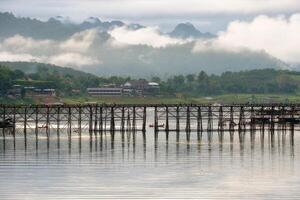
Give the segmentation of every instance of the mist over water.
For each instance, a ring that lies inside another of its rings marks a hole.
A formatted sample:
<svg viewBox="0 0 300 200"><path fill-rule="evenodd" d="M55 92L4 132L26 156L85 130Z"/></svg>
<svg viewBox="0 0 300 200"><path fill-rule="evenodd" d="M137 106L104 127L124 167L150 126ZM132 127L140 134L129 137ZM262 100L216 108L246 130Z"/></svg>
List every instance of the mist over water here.
<svg viewBox="0 0 300 200"><path fill-rule="evenodd" d="M207 132L203 132L201 141L197 140L197 133L191 132L190 141L186 141L186 132L180 132L180 141L176 143L176 133L170 131L168 142L165 132L160 132L158 140L155 144L153 131L149 128L146 133L146 139L140 131L135 134L127 132L122 139L121 133L117 132L113 141L109 132L103 134L103 138L93 136L91 141L89 134L85 134L80 138L74 134L71 140L64 136L58 140L54 135L48 142L46 137L39 137L38 147L36 146L35 135L28 134L26 151L22 135L17 135L15 149L13 139L10 135L0 142L0 173L1 177L0 188L0 199L105 199L134 198L225 199L298 199L300 195L299 188L300 184L298 167L300 167L299 152L299 132L295 131L294 141L290 141L290 133L275 132L273 138L267 130L264 135L258 131L250 137L251 132L241 133L235 132L233 143L230 142L229 132L224 132L221 141L217 132L210 133L212 137L210 142ZM244 140L238 136L244 136Z"/></svg>

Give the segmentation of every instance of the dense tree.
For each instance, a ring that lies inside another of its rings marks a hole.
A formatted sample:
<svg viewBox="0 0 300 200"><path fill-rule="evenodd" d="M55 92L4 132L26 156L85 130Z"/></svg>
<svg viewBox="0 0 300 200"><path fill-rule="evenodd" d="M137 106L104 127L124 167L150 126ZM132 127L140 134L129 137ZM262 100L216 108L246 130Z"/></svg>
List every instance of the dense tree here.
<svg viewBox="0 0 300 200"><path fill-rule="evenodd" d="M246 93L250 94L269 93L296 93L300 88L300 73L291 71L268 69L264 69L262 70L256 70L236 72L226 72L220 75L209 75L202 71L198 74L179 75L171 77L166 80L162 80L158 77L154 77L150 80L157 82L162 86L160 91L162 95L199 96L231 93ZM108 85L112 85L119 86L130 80L130 77L120 77L116 76L108 77L99 77L89 74L78 73L74 72L70 73L60 71L42 66L38 66L36 72L25 74L22 71L18 70L13 71L6 67L0 65L0 92L1 96L5 95L8 89L12 87L12 85L17 84L25 86L32 86L40 88L54 88L62 95L71 95L73 89L80 89L83 95L88 87L96 87Z"/></svg>

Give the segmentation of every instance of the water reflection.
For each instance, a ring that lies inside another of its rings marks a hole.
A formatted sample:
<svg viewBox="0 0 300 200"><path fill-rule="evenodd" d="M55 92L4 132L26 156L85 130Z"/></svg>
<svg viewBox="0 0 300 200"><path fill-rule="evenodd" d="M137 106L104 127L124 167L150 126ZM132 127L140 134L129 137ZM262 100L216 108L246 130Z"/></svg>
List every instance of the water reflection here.
<svg viewBox="0 0 300 200"><path fill-rule="evenodd" d="M0 199L74 199L125 198L129 199L136 198L177 198L186 199L191 198L200 199L260 199L264 198L273 199L280 198L287 199L300 197L299 189L300 185L298 168L300 167L300 162L298 157L300 150L298 146L299 140L297 132L293 135L289 132L257 132L205 132L201 133L191 132L189 134L172 132L160 132L156 141L152 133L133 132L115 133L106 132L94 135L84 134L80 137L75 135L70 138L61 134L60 138L53 137L49 140L45 137L40 136L37 145L34 135L28 134L26 145L22 136L17 136L15 140L9 136L1 141L0 164L0 173L4 181L0 182Z"/></svg>
<svg viewBox="0 0 300 200"><path fill-rule="evenodd" d="M161 133L154 137L149 134L147 139L146 133L129 131L121 133L103 132L105 133L91 135L87 134L83 134L79 136L67 137L62 136L50 139L47 137L40 137L37 139L29 134L25 140L21 137L7 137L2 138L1 152L4 153L7 151L22 151L27 152L29 147L30 153L34 150L38 153L41 149L45 150L49 153L55 149L59 151L60 149L67 150L69 154L77 151L80 155L83 150L89 150L89 152L106 151L110 150L112 153L115 148L121 149L123 156L125 151L131 150L132 155L134 156L136 152L136 147L138 144L138 151L143 153L146 158L147 145L153 148L155 152L163 147L165 150L167 156L171 147L175 149L177 155L183 147L188 154L196 145L198 153L200 153L202 148L207 148L208 152L209 152L218 147L219 152L222 153L224 148L227 149L228 147L231 154L233 153L234 149L239 148L240 155L244 154L245 149L249 149L252 152L259 150L264 153L265 149L269 150L271 153L278 152L285 153L289 148L290 155L294 155L294 132L279 131L277 132L256 132L252 131L248 132L244 131L236 132L213 132L199 133L190 132L181 133L177 132L175 133L165 132L165 138L162 133Z"/></svg>

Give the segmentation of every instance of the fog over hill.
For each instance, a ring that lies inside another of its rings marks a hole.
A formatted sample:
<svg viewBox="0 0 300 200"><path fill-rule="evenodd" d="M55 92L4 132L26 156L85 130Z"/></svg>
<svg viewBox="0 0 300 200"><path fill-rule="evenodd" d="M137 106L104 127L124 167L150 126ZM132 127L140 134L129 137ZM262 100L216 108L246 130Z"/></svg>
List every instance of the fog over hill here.
<svg viewBox="0 0 300 200"><path fill-rule="evenodd" d="M228 31L216 36L209 33L203 33L189 23L182 23L177 26L169 33L162 33L158 27L148 27L138 24L129 24L119 21L105 22L96 17L91 17L81 23L72 23L70 19L58 16L51 18L47 21L41 21L36 19L16 17L9 13L0 13L0 61L31 61L54 64L65 67L69 67L98 75L122 75L139 77L164 76L178 74L196 73L203 70L209 73L219 74L225 71L237 71L249 69L270 68L283 68L289 66L279 56L275 56L262 48L249 48L233 41L233 46L227 39L231 37L229 27Z"/></svg>

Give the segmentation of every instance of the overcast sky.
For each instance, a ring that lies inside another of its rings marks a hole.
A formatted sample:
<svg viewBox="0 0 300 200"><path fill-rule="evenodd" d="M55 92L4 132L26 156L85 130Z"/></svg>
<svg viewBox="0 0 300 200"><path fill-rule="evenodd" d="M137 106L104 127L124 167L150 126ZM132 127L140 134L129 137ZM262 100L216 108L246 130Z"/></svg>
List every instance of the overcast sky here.
<svg viewBox="0 0 300 200"><path fill-rule="evenodd" d="M166 30L174 26L176 23L189 21L193 23L199 28L204 31L216 32L225 29L229 21L237 20L251 20L258 15L263 14L272 16L282 14L289 15L300 11L300 0L0 0L0 10L12 12L19 16L27 16L46 20L50 17L55 16L67 16L76 21L80 21L91 16L95 16L105 20L117 19L127 22L141 23L147 25L157 25Z"/></svg>

